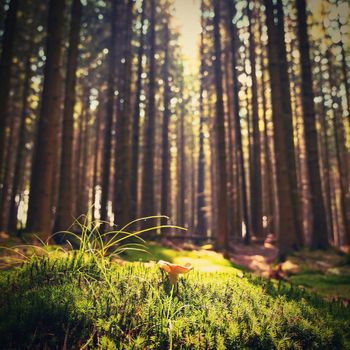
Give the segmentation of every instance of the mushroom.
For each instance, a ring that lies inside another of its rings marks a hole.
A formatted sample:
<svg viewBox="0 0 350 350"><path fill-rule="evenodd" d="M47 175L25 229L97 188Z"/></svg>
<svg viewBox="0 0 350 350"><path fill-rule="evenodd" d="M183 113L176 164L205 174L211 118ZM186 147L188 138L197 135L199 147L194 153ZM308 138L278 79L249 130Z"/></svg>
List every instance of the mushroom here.
<svg viewBox="0 0 350 350"><path fill-rule="evenodd" d="M184 274L188 272L193 269L193 266L189 263L184 264L186 265L181 265L170 263L166 261L161 260L157 262L159 263L158 264L162 270L168 273L171 285L175 285L176 286L179 273L180 274Z"/></svg>

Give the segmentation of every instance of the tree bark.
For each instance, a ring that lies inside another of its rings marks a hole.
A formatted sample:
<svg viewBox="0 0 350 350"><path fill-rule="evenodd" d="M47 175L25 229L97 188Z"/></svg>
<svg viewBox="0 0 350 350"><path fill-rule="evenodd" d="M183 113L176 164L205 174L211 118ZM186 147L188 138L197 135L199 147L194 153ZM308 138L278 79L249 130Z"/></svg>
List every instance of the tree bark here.
<svg viewBox="0 0 350 350"><path fill-rule="evenodd" d="M112 0L111 3L112 10L111 15L111 29L109 45L108 62L108 76L106 110L106 117L104 135L103 163L102 168L102 180L101 187L102 191L101 196L101 207L100 218L102 222L108 221L108 206L110 185L111 161L112 133L114 110L114 97L115 83L116 61L116 51L115 49L117 33L117 11L118 1ZM108 226L104 223L102 226L102 231Z"/></svg>
<svg viewBox="0 0 350 350"><path fill-rule="evenodd" d="M244 243L249 244L251 235L250 228L249 218L248 213L248 199L247 192L246 173L244 165L244 157L242 143L242 136L239 112L240 111L239 100L239 89L237 73L236 68L237 64L236 59L236 33L234 25L232 20L235 16L236 12L234 3L230 0L226 0L229 15L228 18L228 26L230 34L231 43L232 69L233 91L234 104L235 122L234 126L236 131L235 136L236 142L239 171L241 178L241 186L240 193L242 205L242 215L245 226L245 232Z"/></svg>
<svg viewBox="0 0 350 350"><path fill-rule="evenodd" d="M204 174L205 159L204 148L204 133L203 129L204 119L204 104L203 100L204 84L204 72L205 68L204 53L204 38L203 17L201 17L202 26L200 46L200 80L199 103L200 122L199 129L199 153L198 157L197 184L197 225L196 230L198 234L205 236L206 234L207 226L205 214L204 209L205 211ZM203 13L203 6L204 0L201 0L201 10Z"/></svg>
<svg viewBox="0 0 350 350"><path fill-rule="evenodd" d="M10 86L11 70L13 58L14 41L16 33L17 25L18 0L11 0L9 4L4 26L4 32L2 38L2 48L0 60L0 136L0 185L2 184L3 170L3 164L6 152L6 129L8 109L8 102L10 94ZM2 191L2 187L0 187L0 195Z"/></svg>
<svg viewBox="0 0 350 350"><path fill-rule="evenodd" d="M301 87L304 127L306 152L311 201L312 215L311 247L315 249L324 249L328 247L328 237L326 215L322 193L322 189L320 173L317 135L316 124L316 118L314 104L314 98L312 82L310 55L310 48L307 30L307 25L306 4L305 0L296 0L297 10L298 32L302 82Z"/></svg>
<svg viewBox="0 0 350 350"><path fill-rule="evenodd" d="M130 206L130 172L131 168L130 149L130 135L131 121L130 117L131 111L131 79L132 71L131 71L133 55L131 43L132 39L133 9L134 0L128 0L126 7L126 19L124 41L124 49L123 56L124 62L120 69L120 93L118 97L119 108L117 118L116 143L114 175L114 196L113 201L114 213L116 222L119 226L123 226L129 222Z"/></svg>
<svg viewBox="0 0 350 350"><path fill-rule="evenodd" d="M251 66L252 90L252 144L252 160L251 179L254 181L251 181L251 210L252 232L255 236L261 238L263 237L262 214L262 197L261 174L261 160L260 156L261 154L258 107L258 92L257 88L256 65L255 42L254 38L252 24L252 11L250 7L251 1L248 2L249 35L249 54Z"/></svg>
<svg viewBox="0 0 350 350"><path fill-rule="evenodd" d="M161 179L161 185L162 183L161 192L161 215L169 215L169 207L170 187L169 183L170 179L169 138L169 127L170 111L169 107L170 103L170 98L169 71L169 28L167 23L165 23L164 34L164 47L163 80L164 87L163 96L164 109L163 114L162 137L162 156ZM161 224L166 224L167 220L163 219Z"/></svg>
<svg viewBox="0 0 350 350"><path fill-rule="evenodd" d="M67 229L73 222L74 209L73 186L73 150L74 128L74 109L76 97L75 89L76 87L76 73L78 61L78 51L80 27L82 11L82 5L80 0L74 0L71 9L71 19L69 39L69 45L66 70L66 80L64 102L63 120L62 129L61 159L59 189L58 203L54 228L55 232Z"/></svg>
<svg viewBox="0 0 350 350"><path fill-rule="evenodd" d="M266 23L268 35L268 49L269 67L272 102L272 112L274 128L274 140L276 164L277 190L277 194L279 206L278 237L279 257L282 261L286 255L299 247L299 241L297 237L297 233L295 213L293 209L293 204L292 191L288 174L290 170L287 158L288 154L286 139L287 134L291 132L285 125L285 112L282 104L285 87L282 84L280 66L279 42L277 28L274 21L273 7L272 0L264 0L266 15Z"/></svg>
<svg viewBox="0 0 350 350"><path fill-rule="evenodd" d="M142 61L144 53L144 40L145 36L143 32L144 24L145 20L146 0L143 0L142 3L141 26L140 31L140 45L138 49L137 77L135 99L135 104L133 118L132 135L131 158L131 167L130 182L131 186L130 195L130 217L138 217L138 199L139 195L138 191L139 171L139 153L140 131L140 99L142 87L142 73L143 69L142 65Z"/></svg>
<svg viewBox="0 0 350 350"><path fill-rule="evenodd" d="M62 49L61 45L63 32L64 12L65 0L51 0L49 4L49 10L46 49L46 62L44 72L44 82L42 96L41 108L34 157L29 200L27 229L32 232L36 232L43 235L44 238L49 238L52 229L51 220L51 202L52 194L53 166L56 149L53 148L52 142L55 136L55 126L57 122L58 115L57 104L60 94L59 87L61 56Z"/></svg>
<svg viewBox="0 0 350 350"><path fill-rule="evenodd" d="M149 69L148 98L148 109L145 134L144 155L142 190L142 216L146 216L155 215L154 184L154 169L155 159L154 155L155 151L155 91L156 86L155 67L155 52L156 48L155 35L156 7L155 0L151 0L150 32Z"/></svg>
<svg viewBox="0 0 350 350"><path fill-rule="evenodd" d="M217 204L218 212L217 223L216 244L216 248L220 250L226 250L228 247L228 231L227 218L228 214L227 201L227 182L226 159L226 148L225 125L225 121L223 99L222 74L221 67L221 46L220 23L221 13L219 0L214 0L214 37L215 59L214 65L215 75L216 105L215 130L216 135L216 146L218 162L218 179L216 188L217 192Z"/></svg>

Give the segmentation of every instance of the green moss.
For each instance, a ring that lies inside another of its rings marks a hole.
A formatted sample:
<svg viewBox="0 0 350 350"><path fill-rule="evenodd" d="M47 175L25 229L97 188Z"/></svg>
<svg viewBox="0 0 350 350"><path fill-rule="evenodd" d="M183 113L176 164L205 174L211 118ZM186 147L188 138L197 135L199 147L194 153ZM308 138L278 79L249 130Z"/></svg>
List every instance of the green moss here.
<svg viewBox="0 0 350 350"><path fill-rule="evenodd" d="M310 273L303 273L299 275L292 276L291 279L295 284L301 285L316 291L321 295L331 297L331 296L345 298L349 298L350 294L350 275L326 275L319 273L311 271Z"/></svg>
<svg viewBox="0 0 350 350"><path fill-rule="evenodd" d="M164 259L176 262L180 259L201 259L214 266L220 266L224 269L209 273L198 270L192 271L179 280L177 290L171 290L156 264L126 263L121 267L105 258L98 260L93 257L76 254L35 258L19 269L0 274L0 333L1 345L5 348L63 348L65 343L67 348L79 348L87 344L87 348L120 349L282 349L350 349L350 311L337 303L329 303L315 295L286 284L276 285L266 280L248 275L238 277L228 262L219 255L188 252L176 252L169 249L152 246L151 250L156 259Z"/></svg>

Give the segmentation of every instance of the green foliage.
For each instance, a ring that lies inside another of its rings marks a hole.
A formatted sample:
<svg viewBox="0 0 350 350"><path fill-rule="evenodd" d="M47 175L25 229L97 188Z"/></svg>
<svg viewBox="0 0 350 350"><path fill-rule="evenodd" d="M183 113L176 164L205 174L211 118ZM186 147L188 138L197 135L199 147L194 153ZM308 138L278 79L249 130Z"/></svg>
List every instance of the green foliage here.
<svg viewBox="0 0 350 350"><path fill-rule="evenodd" d="M239 278L235 273L220 272L208 273L193 271L180 279L177 291L167 288L159 269L155 264L127 263L121 265L112 262L111 257L79 251L56 254L46 254L31 257L22 267L0 273L0 337L3 348L62 348L65 343L67 348L132 349L233 349L337 349L350 348L350 310L337 303L328 303L313 294L285 284L277 285L266 280L248 275Z"/></svg>

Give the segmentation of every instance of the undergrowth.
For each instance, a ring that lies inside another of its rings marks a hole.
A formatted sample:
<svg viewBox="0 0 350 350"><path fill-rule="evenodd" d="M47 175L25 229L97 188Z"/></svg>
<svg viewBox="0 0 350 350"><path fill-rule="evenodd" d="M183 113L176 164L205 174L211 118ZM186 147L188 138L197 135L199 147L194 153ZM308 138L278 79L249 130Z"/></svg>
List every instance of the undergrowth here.
<svg viewBox="0 0 350 350"><path fill-rule="evenodd" d="M76 240L85 237L78 250L54 251L43 248L36 254L31 254L20 267L0 273L0 330L1 348L21 348L144 349L339 349L350 348L350 310L339 303L329 303L315 295L283 283L278 285L257 277L226 272L206 273L193 271L181 278L176 290L170 288L156 264L131 263L127 262L122 265L112 261L116 253L126 249L145 249L141 246L123 246L116 233L104 236L91 232L92 226ZM115 242L105 250L107 242Z"/></svg>

